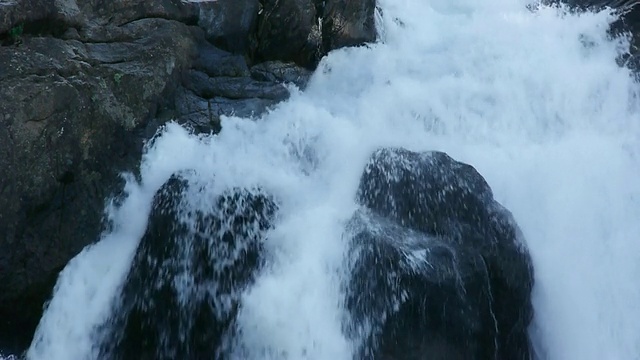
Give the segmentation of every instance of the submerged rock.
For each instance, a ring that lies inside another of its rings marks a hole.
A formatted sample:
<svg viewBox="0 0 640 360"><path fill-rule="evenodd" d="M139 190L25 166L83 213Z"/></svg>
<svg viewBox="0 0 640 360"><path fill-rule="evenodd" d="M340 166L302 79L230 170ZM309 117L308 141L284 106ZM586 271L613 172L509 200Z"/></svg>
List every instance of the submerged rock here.
<svg viewBox="0 0 640 360"><path fill-rule="evenodd" d="M352 275L347 284L346 306L350 314L348 333L361 344L359 357L366 359L531 359L527 328L533 316L530 294L533 284L533 268L519 229L510 213L494 200L490 187L473 167L456 161L441 152L416 153L401 149L384 149L376 152L367 164L359 186L358 200L364 208L353 217L348 230L352 237Z"/></svg>
<svg viewBox="0 0 640 360"><path fill-rule="evenodd" d="M205 185L190 182L181 176L173 176L156 195L146 232L142 239L112 317L103 327L101 359L192 359L219 358L224 352L227 337L232 335L241 292L251 283L262 262L261 250L266 230L270 228L277 208L272 198L259 189L230 189L219 195L211 195Z"/></svg>

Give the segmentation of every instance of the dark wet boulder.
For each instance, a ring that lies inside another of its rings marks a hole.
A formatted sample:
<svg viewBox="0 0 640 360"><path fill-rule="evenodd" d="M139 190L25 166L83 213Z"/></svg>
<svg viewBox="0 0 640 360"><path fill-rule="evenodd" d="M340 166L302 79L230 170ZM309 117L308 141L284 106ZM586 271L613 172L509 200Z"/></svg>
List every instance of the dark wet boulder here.
<svg viewBox="0 0 640 360"><path fill-rule="evenodd" d="M271 227L277 206L272 198L259 189L233 188L218 194L212 194L208 184L200 184L178 175L171 178L156 194L146 231L139 245L119 300L115 305L112 317L103 327L101 358L116 359L190 359L219 358L224 353L227 336L231 336L242 290L251 283L262 262L261 250L266 231Z"/></svg>
<svg viewBox="0 0 640 360"><path fill-rule="evenodd" d="M351 263L352 275L347 283L346 306L351 316L347 332L361 343L360 356L366 359L531 359L527 328L533 315L530 297L533 281L533 268L520 231L511 214L493 199L492 191L484 179L472 166L458 162L442 152L415 153L402 149L384 149L375 152L366 167L360 183L357 199L363 208L353 218L348 228L352 240Z"/></svg>

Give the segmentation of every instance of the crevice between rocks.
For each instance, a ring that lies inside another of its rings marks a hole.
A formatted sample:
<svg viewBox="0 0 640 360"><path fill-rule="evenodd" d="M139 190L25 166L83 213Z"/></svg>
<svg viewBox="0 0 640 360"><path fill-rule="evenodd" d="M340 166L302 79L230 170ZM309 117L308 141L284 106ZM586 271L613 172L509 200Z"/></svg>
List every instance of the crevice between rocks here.
<svg viewBox="0 0 640 360"><path fill-rule="evenodd" d="M8 31L0 35L0 45L5 46L19 44L22 42L22 37L28 36L35 37L46 37L62 38L63 35L71 26L61 19L53 18L45 18L41 19L18 23Z"/></svg>

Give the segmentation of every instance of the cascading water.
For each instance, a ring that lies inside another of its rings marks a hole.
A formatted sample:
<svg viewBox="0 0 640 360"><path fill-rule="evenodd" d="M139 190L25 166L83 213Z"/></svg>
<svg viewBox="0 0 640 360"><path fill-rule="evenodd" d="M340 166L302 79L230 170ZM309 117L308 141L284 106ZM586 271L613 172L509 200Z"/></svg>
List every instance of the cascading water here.
<svg viewBox="0 0 640 360"><path fill-rule="evenodd" d="M640 359L640 288L635 280L640 276L640 129L638 87L629 71L616 65L616 58L629 47L624 39L609 40L606 29L614 17L608 12L573 14L552 7L532 7L520 0L379 0L381 41L371 46L335 51L324 59L304 93L297 93L257 122L225 117L220 136L194 136L170 123L143 156L140 183L129 178L123 203L107 210L112 227L98 243L85 249L64 269L28 354L28 359L95 359L99 351L95 328L109 316L117 289L121 287L146 226L153 196L175 171L195 170L201 182L209 182L214 192L237 186L263 188L279 199L279 216L266 244L272 260L243 295L243 308L238 317L243 354L247 358L350 359L355 348L342 332L341 267L346 248L342 235L346 222L353 213L359 177L370 154L380 146L398 146L417 151L439 150L476 167L492 187L497 200L511 210L523 231L534 262L536 281L533 296L535 315L530 333L538 359Z"/></svg>

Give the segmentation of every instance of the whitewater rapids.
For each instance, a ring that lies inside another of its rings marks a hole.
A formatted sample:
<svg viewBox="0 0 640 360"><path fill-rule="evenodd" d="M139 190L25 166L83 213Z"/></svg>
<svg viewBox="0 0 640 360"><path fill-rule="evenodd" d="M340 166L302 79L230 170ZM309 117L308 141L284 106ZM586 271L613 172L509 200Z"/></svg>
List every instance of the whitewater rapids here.
<svg viewBox="0 0 640 360"><path fill-rule="evenodd" d="M294 91L291 98L257 121L226 117L219 136L196 136L171 123L142 157L141 180L128 179L126 199L106 209L112 225L97 244L82 251L64 270L27 356L31 360L95 359L97 352L93 329L109 315L110 305L125 276L145 227L153 195L175 170L196 169L204 177L215 178L214 187L260 185L281 200L281 216L268 241L274 261L245 295L239 322L243 332L242 342L254 352L255 359L350 359L354 347L341 332L340 280L342 259L346 246L341 236L345 222L355 209L354 197L361 172L370 153L380 146L400 146L416 151L439 150L476 167L492 187L497 200L513 212L526 237L534 263L536 280L533 296L535 316L530 332L538 359L559 360L588 359L640 359L640 160L640 127L638 87L629 70L618 66L615 59L629 48L626 39L608 39L607 26L616 18L608 12L572 14L557 8L534 6L519 0L379 0L380 42L369 46L335 51L323 60L304 93Z"/></svg>

